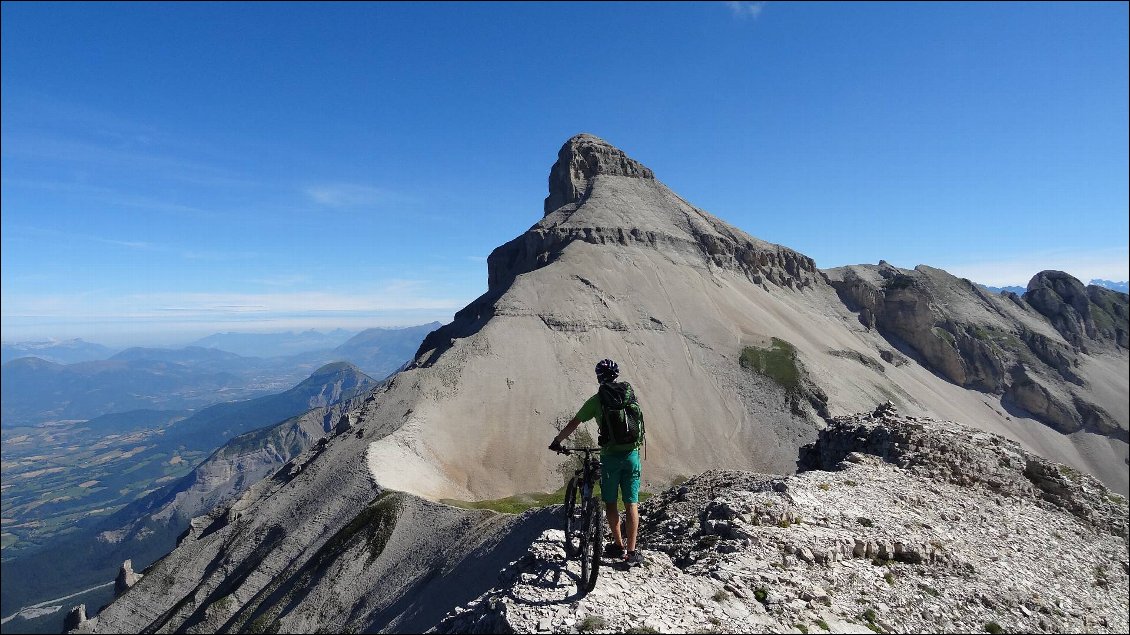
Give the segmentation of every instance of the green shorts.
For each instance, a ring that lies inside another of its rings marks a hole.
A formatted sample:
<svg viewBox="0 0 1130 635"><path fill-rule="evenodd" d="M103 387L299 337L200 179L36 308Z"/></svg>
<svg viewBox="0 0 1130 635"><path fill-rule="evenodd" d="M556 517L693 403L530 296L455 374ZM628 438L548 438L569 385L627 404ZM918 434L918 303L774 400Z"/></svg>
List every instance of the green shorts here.
<svg viewBox="0 0 1130 635"><path fill-rule="evenodd" d="M601 497L605 503L617 503L618 492L622 494L623 501L627 504L638 503L638 496L641 472L641 467L638 448L626 454L610 454L601 456Z"/></svg>

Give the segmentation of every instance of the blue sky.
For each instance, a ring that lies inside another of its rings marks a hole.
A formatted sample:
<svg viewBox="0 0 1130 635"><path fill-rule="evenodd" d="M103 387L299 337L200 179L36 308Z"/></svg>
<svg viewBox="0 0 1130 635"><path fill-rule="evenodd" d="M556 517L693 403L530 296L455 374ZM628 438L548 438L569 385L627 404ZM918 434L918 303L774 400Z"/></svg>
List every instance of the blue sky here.
<svg viewBox="0 0 1130 635"><path fill-rule="evenodd" d="M684 198L760 238L798 249L824 267L886 260L901 267L930 264L990 285L1023 284L1040 269L1061 268L1081 278L1128 279L1128 4L819 4L815 3L575 4L4 4L2 11L1 267L3 339L78 337L111 344L181 342L215 331L376 326L443 320L486 289L485 255L540 219L548 170L562 142L579 131L600 135L645 164Z"/></svg>

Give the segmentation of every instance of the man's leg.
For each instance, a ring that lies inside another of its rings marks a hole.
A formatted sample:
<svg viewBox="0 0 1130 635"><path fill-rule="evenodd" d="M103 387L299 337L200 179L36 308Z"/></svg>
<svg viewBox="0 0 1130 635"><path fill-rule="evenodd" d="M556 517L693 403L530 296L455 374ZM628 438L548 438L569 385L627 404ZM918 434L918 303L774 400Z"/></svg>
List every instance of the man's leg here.
<svg viewBox="0 0 1130 635"><path fill-rule="evenodd" d="M622 485L626 514L627 553L635 558L629 558L629 565L638 564L639 555L635 554L639 523L638 504L638 496L641 473L641 466L639 460L638 449L629 455L622 473Z"/></svg>
<svg viewBox="0 0 1130 635"><path fill-rule="evenodd" d="M626 509L627 551L635 551L639 524L638 503L625 503Z"/></svg>
<svg viewBox="0 0 1130 635"><path fill-rule="evenodd" d="M601 487L601 497L606 507L606 515L612 538L612 544L622 549L625 547L620 527L617 497L618 499L619 492L620 467L619 463L602 456Z"/></svg>
<svg viewBox="0 0 1130 635"><path fill-rule="evenodd" d="M618 506L617 502L606 502L606 516L611 531L612 539L612 543L622 548L624 547L624 541L621 533ZM634 537L629 528L629 536L632 541L630 544L634 544Z"/></svg>

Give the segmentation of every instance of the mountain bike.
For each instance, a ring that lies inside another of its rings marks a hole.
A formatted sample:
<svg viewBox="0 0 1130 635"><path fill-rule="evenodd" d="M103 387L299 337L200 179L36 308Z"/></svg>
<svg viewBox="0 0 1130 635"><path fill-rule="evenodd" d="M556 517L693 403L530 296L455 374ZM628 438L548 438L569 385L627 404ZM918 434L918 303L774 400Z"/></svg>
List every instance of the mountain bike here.
<svg viewBox="0 0 1130 635"><path fill-rule="evenodd" d="M563 454L584 453L581 469L577 469L567 485L563 509L565 518L565 551L567 560L579 556L581 572L577 590L582 594L592 591L595 586L603 550L604 526L603 502L595 496L595 485L599 483L601 466L599 458L592 455L599 453L600 448L561 448L558 452Z"/></svg>

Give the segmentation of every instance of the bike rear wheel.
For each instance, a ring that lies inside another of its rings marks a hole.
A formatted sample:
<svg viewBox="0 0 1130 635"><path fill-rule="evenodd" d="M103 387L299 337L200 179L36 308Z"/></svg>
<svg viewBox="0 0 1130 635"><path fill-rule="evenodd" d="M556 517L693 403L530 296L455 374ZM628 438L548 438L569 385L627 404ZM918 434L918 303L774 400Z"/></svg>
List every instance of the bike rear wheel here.
<svg viewBox="0 0 1130 635"><path fill-rule="evenodd" d="M576 556L580 541L581 515L580 494L577 477L572 477L566 488L564 507L565 522L564 526L565 540L564 546L566 558L572 558Z"/></svg>
<svg viewBox="0 0 1130 635"><path fill-rule="evenodd" d="M581 575L578 584L578 588L581 593L591 592L595 587L601 559L603 552L603 533L604 514L600 504L596 499L590 499L585 506L584 513L585 519L582 525L582 534L580 540Z"/></svg>

